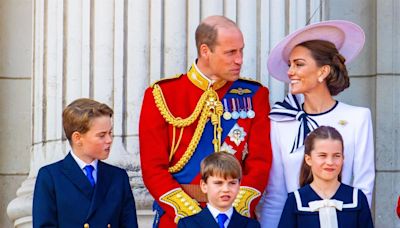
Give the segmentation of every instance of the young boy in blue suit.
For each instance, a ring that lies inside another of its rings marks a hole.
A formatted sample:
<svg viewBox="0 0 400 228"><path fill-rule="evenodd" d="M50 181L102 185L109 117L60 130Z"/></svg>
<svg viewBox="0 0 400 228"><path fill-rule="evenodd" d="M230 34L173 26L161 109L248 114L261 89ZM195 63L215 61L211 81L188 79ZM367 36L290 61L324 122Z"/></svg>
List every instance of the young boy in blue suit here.
<svg viewBox="0 0 400 228"><path fill-rule="evenodd" d="M112 131L113 127L112 120L113 111L109 106L90 99L83 98L74 101L63 110L63 125L66 136L72 149L64 159L55 163L42 167L39 171L35 186L33 201L33 227L57 227L61 228L82 227L138 227L134 200L126 171L100 161L108 158L113 138Z"/></svg>
<svg viewBox="0 0 400 228"><path fill-rule="evenodd" d="M200 185L202 192L207 195L208 202L206 207L197 214L180 219L178 223L178 228L183 228L187 227L194 228L198 227L217 228L227 228L234 227L253 228L260 227L260 224L256 220L243 216L236 211L233 206L234 201L239 193L242 174L241 166L236 158L231 154L224 152L218 152L210 155L201 161L201 178Z"/></svg>

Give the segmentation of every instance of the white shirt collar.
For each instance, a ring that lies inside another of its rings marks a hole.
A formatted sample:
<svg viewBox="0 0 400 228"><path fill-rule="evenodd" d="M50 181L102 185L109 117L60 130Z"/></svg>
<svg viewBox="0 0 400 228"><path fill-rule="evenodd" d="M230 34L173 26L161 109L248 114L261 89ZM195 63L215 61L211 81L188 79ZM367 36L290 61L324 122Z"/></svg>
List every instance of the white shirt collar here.
<svg viewBox="0 0 400 228"><path fill-rule="evenodd" d="M79 166L82 171L86 165L91 165L93 166L95 171L97 171L97 168L98 160L96 159L89 164L87 164L83 161L75 154L73 150L71 150L71 154L72 156Z"/></svg>
<svg viewBox="0 0 400 228"><path fill-rule="evenodd" d="M224 225L226 228L229 223L233 214L233 207L231 206L227 211L223 212L221 212L217 209L208 203L207 202L207 206L213 217L217 222L218 224L217 216L221 213L223 213L227 215L228 217L229 218L225 221Z"/></svg>

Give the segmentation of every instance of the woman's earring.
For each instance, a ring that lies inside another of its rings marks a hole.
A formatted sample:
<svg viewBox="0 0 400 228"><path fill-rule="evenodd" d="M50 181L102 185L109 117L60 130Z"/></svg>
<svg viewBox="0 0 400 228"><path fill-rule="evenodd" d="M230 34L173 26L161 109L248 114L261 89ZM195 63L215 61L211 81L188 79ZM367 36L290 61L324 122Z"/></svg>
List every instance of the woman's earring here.
<svg viewBox="0 0 400 228"><path fill-rule="evenodd" d="M321 84L323 82L323 78L321 77L319 77L318 80Z"/></svg>

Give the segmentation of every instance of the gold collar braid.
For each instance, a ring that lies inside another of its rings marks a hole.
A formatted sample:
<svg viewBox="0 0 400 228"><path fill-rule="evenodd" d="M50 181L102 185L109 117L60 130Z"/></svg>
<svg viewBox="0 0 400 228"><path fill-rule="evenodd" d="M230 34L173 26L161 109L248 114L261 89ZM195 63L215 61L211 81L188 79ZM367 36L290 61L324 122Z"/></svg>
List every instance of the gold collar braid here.
<svg viewBox="0 0 400 228"><path fill-rule="evenodd" d="M214 146L215 153L220 151L222 129L220 120L223 113L223 106L216 92L211 88L208 89L203 93L198 102L193 113L188 117L183 119L180 117L174 117L170 111L167 105L160 86L155 84L152 91L156 105L164 119L175 128L183 128L190 125L200 116L193 136L186 150L177 163L167 170L171 173L175 173L180 171L185 166L192 156L199 142L208 119L209 117L214 128L214 138L212 142ZM170 157L174 154L179 145L182 134L181 134L177 145L175 145L175 131L173 131L173 144L171 148Z"/></svg>

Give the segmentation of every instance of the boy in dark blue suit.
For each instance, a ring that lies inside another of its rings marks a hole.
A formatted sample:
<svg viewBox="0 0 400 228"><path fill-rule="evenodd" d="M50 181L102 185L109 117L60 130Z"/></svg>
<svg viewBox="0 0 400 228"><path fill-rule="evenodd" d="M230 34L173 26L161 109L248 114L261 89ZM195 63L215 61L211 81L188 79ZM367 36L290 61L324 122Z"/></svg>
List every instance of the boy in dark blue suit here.
<svg viewBox="0 0 400 228"><path fill-rule="evenodd" d="M202 192L207 195L208 202L206 207L202 211L197 214L180 219L178 223L178 228L183 228L187 227L194 228L198 227L217 228L228 228L232 227L256 228L261 226L256 220L244 216L240 214L234 209L233 205L237 195L240 194L240 182L242 175L241 166L236 158L231 154L224 152L218 152L210 155L201 162L201 178L200 185Z"/></svg>
<svg viewBox="0 0 400 228"><path fill-rule="evenodd" d="M106 105L90 99L83 98L76 100L66 107L63 113L63 127L72 149L64 159L55 163L42 167L39 171L35 186L33 202L33 227L58 227L62 228L81 227L138 227L134 200L126 171L101 161L108 157L113 139L112 130L113 126L112 121L113 110Z"/></svg>

